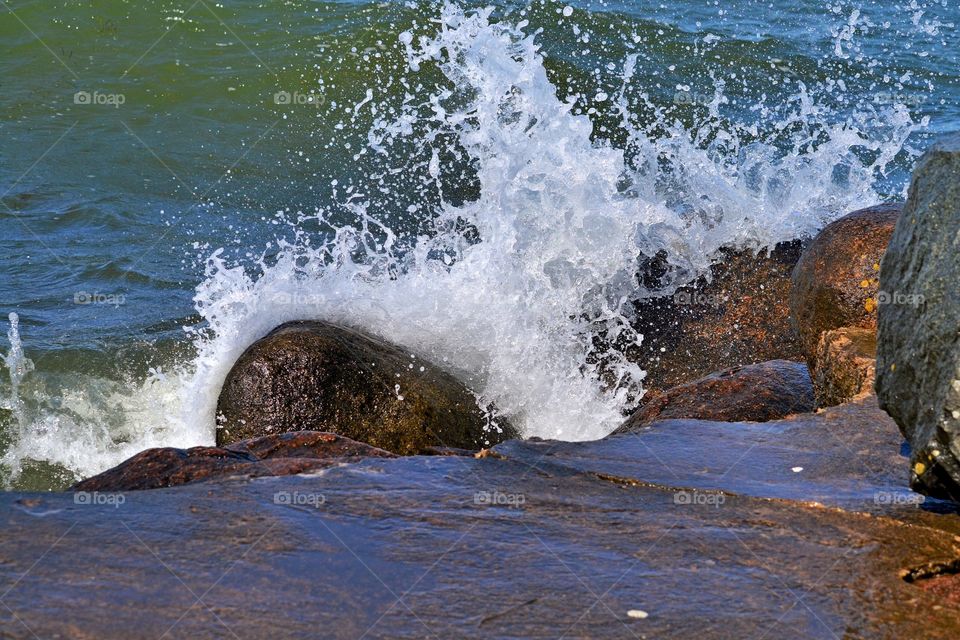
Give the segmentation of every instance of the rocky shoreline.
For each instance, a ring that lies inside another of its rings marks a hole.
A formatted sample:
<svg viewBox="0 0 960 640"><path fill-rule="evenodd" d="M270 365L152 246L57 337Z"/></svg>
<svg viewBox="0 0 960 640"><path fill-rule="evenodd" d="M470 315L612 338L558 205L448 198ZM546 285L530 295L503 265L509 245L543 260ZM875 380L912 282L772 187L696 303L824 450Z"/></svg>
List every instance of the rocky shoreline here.
<svg viewBox="0 0 960 640"><path fill-rule="evenodd" d="M638 354L656 381L639 409L606 439L584 443L525 440L490 407L478 406L469 388L434 363L351 329L320 322L286 323L249 347L229 373L220 396L217 447L150 449L58 495L3 495L0 574L14 584L0 600L0 637L130 637L145 627L183 637L229 637L235 627L254 637L610 637L949 638L960 630L960 348L960 135L932 147L915 171L907 203L869 207L831 223L812 242L783 245L768 254L730 253L712 274L667 298L638 305L638 328L649 336Z"/></svg>

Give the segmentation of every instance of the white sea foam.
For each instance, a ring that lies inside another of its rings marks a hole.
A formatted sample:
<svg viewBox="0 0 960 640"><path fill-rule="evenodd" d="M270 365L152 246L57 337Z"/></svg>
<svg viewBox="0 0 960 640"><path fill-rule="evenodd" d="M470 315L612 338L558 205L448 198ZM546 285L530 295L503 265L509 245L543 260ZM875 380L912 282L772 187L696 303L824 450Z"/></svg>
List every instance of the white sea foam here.
<svg viewBox="0 0 960 640"><path fill-rule="evenodd" d="M590 138L594 127L587 115L574 115L572 102L560 98L548 78L535 37L510 23L492 21L489 10L467 12L448 4L430 33L403 32L398 39L407 52L408 78L438 68L447 81L427 95L408 95L400 109L378 109L375 88L366 94L377 117L368 134L369 152L389 159L403 144L420 146L427 158L420 172L438 195L431 231L413 239L391 226L361 195L350 193L341 204L358 222L346 225L324 211L318 214L331 236L281 244L278 255L255 266L231 263L218 251L211 256L195 298L204 328L191 334L198 356L170 374L156 374L132 392L114 388L108 395L124 418L105 426L85 392L64 399L72 411L36 414L3 460L14 469L25 458L54 461L82 475L97 472L148 446L212 444L217 395L229 367L249 344L283 321L311 318L328 320L372 332L446 368L468 382L484 405L491 402L526 435L579 441L609 434L642 392L644 372L615 349L598 352L596 335L621 345L642 340L630 327L631 298L645 294L634 280L639 258L664 251L680 280L703 272L721 246L762 247L811 233L837 215L877 200L872 185L915 126L904 109L891 109L883 122L847 118L834 125L814 97L801 90L769 139L752 127L716 129L723 98L721 83L703 126L691 131L664 118L661 135L651 136L634 119L624 91L604 97L629 135L626 150ZM455 207L443 193L444 147L453 140L479 180L479 197ZM631 85L637 57L628 57L622 64L623 87ZM863 150L874 152L869 164L859 159ZM382 175L370 175L371 189L382 182ZM784 146L782 131L797 130Z"/></svg>

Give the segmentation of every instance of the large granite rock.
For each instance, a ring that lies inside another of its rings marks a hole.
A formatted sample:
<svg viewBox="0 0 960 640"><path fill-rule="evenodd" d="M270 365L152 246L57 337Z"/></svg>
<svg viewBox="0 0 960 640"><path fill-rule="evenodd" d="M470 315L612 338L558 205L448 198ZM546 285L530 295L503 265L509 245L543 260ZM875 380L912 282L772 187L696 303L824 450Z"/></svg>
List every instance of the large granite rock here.
<svg viewBox="0 0 960 640"><path fill-rule="evenodd" d="M912 487L927 494L960 500L960 329L960 135L954 135L931 147L914 172L908 200L882 263L880 285L887 303L880 306L876 387L882 407L893 417L912 446Z"/></svg>
<svg viewBox="0 0 960 640"><path fill-rule="evenodd" d="M637 303L635 327L644 337L640 346L628 348L628 356L646 370L645 387L651 395L728 368L779 359L798 361L805 359L800 343L789 317L791 274L803 248L801 241L778 244L770 253L724 250L707 277L702 278L668 296L647 298ZM655 258L646 266L642 278L646 287L657 288L663 273L662 265Z"/></svg>
<svg viewBox="0 0 960 640"><path fill-rule="evenodd" d="M761 422L782 418L793 413L813 411L814 407L813 389L806 364L781 360L776 360L747 366L731 368L674 388L649 398L615 433L628 433L638 431L656 420L669 419L694 419L720 421L752 421Z"/></svg>
<svg viewBox="0 0 960 640"><path fill-rule="evenodd" d="M110 492L151 489L240 476L245 477L280 476L307 472L367 457L395 457L391 453L335 434L311 431L302 431L261 437L243 441L226 447L160 448L148 449L112 468L75 484L72 490L86 492Z"/></svg>
<svg viewBox="0 0 960 640"><path fill-rule="evenodd" d="M804 355L811 368L811 374L816 378L816 355L822 334L826 331L843 327L854 327L876 331L880 261L889 241L901 210L902 204L884 204L853 212L826 226L804 251L793 272L790 311L800 337Z"/></svg>
<svg viewBox="0 0 960 640"><path fill-rule="evenodd" d="M478 450L514 436L514 430L500 421L499 426L489 424L488 416L478 407L475 395L454 377L407 351L356 331L328 323L314 321L285 323L247 348L226 377L218 402L217 445L221 445L257 436L303 430L333 432L399 454L418 454L437 446Z"/></svg>

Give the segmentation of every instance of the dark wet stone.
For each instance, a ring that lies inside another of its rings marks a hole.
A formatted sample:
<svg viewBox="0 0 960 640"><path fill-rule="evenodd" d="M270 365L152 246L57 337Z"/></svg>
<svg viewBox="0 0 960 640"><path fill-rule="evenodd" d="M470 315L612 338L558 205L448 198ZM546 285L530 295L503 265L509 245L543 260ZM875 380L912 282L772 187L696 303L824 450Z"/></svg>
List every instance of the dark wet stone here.
<svg viewBox="0 0 960 640"><path fill-rule="evenodd" d="M897 203L877 205L851 213L826 226L804 251L794 271L790 310L797 327L805 357L815 378L816 356L821 334L829 330L844 327L852 327L876 330L880 262L892 234L903 204Z"/></svg>
<svg viewBox="0 0 960 640"><path fill-rule="evenodd" d="M813 389L806 364L779 360L752 365L728 369L687 384L675 387L646 401L615 433L626 433L642 429L656 420L685 418L720 421L751 421L762 422L785 417L793 413L812 411L814 407Z"/></svg>
<svg viewBox="0 0 960 640"><path fill-rule="evenodd" d="M875 493L881 488L897 495L899 501L924 498L907 490L908 471L904 468L903 439L893 421L878 407L875 397L867 396L856 401L813 413L797 413L783 419L760 422L728 422L682 419L656 421L640 432L612 435L585 448L578 443L551 441L509 441L492 449L510 460L537 461L539 469L556 463L583 472L599 473L640 481L802 501L814 501L860 511L887 510L889 506Z"/></svg>
<svg viewBox="0 0 960 640"><path fill-rule="evenodd" d="M237 476L255 477L288 475L306 472L365 457L394 457L389 452L330 433L307 431L261 437L243 441L227 447L159 448L145 450L111 469L73 485L72 490L108 492L153 489Z"/></svg>
<svg viewBox="0 0 960 640"><path fill-rule="evenodd" d="M845 327L824 332L821 336L815 358L813 385L817 407L827 407L842 404L864 394L872 394L875 377L876 343L876 332L871 329Z"/></svg>
<svg viewBox="0 0 960 640"><path fill-rule="evenodd" d="M304 430L317 430L337 433L399 454L415 454L437 445L477 450L516 434L509 426L489 427L487 416L479 409L474 395L459 381L430 363L404 350L353 330L322 322L293 322L282 325L247 348L227 375L218 401L218 445L267 434Z"/></svg>
<svg viewBox="0 0 960 640"><path fill-rule="evenodd" d="M927 494L960 501L960 330L960 152L960 135L953 135L931 148L920 161L914 173L907 202L883 261L879 279L888 301L880 306L876 387L882 406L896 421L913 448L911 486Z"/></svg>
<svg viewBox="0 0 960 640"><path fill-rule="evenodd" d="M681 288L672 296L645 299L638 304L635 326L644 337L641 346L628 349L628 356L649 372L645 381L647 391L658 392L698 379L723 369L779 359L799 361L804 359L799 340L789 318L789 301L792 272L804 245L798 241L780 244L771 252L758 255L754 252L724 250L720 259L712 266L710 278L702 278L691 286Z"/></svg>
<svg viewBox="0 0 960 640"><path fill-rule="evenodd" d="M881 492L905 492L896 426L874 407L861 403L769 423L659 422L649 432L586 443L510 442L497 446L500 456L367 458L314 475L219 481L124 495L124 502L77 504L72 494L0 494L0 582L5 591L0 619L4 637L131 638L153 628L172 637L324 638L695 638L706 640L737 638L955 638L960 631L960 616L938 596L904 580L902 572L936 559L945 563L957 557L958 518L875 497ZM647 612L647 618L629 617L630 610Z"/></svg>

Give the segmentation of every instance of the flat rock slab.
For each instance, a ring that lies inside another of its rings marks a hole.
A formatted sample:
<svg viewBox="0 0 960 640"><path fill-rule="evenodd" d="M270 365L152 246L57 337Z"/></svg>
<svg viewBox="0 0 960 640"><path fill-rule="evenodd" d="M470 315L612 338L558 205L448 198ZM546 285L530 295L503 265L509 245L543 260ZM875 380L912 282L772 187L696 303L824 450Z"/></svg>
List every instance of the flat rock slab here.
<svg viewBox="0 0 960 640"><path fill-rule="evenodd" d="M834 483L836 504L852 504L888 485L902 486L903 477L857 465L859 451L886 438L889 423L858 438L840 426L831 424L850 449L821 440L819 459L810 443L823 432L804 437L784 424L658 423L648 432L588 443L506 443L484 458L453 456L372 458L307 475L208 482L161 490L94 495L79 504L73 494L0 494L0 638L127 638L144 636L222 638L746 638L954 638L960 631L960 614L933 591L905 581L900 574L917 566L960 559L958 517L904 505L871 504L872 514L809 503ZM666 459L671 431L674 443L695 443L675 451L673 473L657 464L651 451ZM728 466L741 456L751 464L756 483ZM900 455L894 436L877 460ZM805 473L780 472L781 465L803 464ZM743 428L756 429L750 437L732 435Z"/></svg>
<svg viewBox="0 0 960 640"><path fill-rule="evenodd" d="M921 499L907 489L908 477L903 439L894 423L877 405L873 396L815 413L799 414L780 420L758 423L741 423L692 420L667 420L656 422L634 435L615 435L588 445L555 441L509 441L494 448L498 454L539 467L557 464L583 472L604 474L642 482L812 502L866 511L887 498L878 492L899 492L901 503L911 497Z"/></svg>
<svg viewBox="0 0 960 640"><path fill-rule="evenodd" d="M772 500L730 496L720 505L676 505L672 491L650 486L626 486L585 475L558 477L513 461L443 457L373 461L330 470L320 477L288 477L134 493L118 506L75 505L68 495L3 497L0 575L6 593L0 623L6 638L65 637L131 638L146 630L171 637L240 638L606 637L672 637L877 638L950 637L960 629L960 618L953 609L932 610L933 597L899 578L902 567L957 554L953 534L875 517ZM523 504L497 506L494 491L505 494L522 489ZM323 501L276 500L282 495L323 496ZM631 618L628 611L646 611L647 619Z"/></svg>

